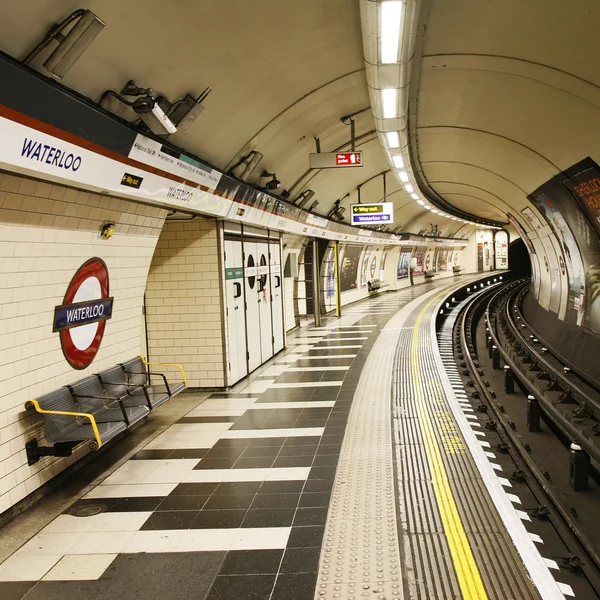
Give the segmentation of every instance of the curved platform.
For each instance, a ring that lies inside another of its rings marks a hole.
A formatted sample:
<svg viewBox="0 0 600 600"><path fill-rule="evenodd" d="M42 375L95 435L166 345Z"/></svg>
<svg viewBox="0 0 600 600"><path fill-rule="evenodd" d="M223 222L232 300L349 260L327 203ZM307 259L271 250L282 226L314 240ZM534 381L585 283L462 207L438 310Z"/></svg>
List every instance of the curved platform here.
<svg viewBox="0 0 600 600"><path fill-rule="evenodd" d="M0 597L10 600L75 600L133 594L146 598L256 599L288 600L376 598L555 599L565 598L523 524L526 514L513 506L519 499L507 495L508 480L501 475L465 400L466 396L444 340L438 353L433 321L440 300L459 284L442 281L396 293L384 295L347 307L342 318L329 320L321 328L308 328L289 339L287 351L229 393L198 395L194 408L163 431L122 464L117 464L61 515L43 515L47 525L18 548L0 565Z"/></svg>

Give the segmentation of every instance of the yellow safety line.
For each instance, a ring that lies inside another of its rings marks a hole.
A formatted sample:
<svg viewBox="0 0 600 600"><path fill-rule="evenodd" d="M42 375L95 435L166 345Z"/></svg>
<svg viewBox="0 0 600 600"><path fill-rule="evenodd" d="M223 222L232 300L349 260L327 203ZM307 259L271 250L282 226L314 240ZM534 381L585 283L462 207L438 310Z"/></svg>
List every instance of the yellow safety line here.
<svg viewBox="0 0 600 600"><path fill-rule="evenodd" d="M98 445L98 449L102 446L102 442L96 422L95 418L92 414L75 412L57 411L51 411L42 409L36 399L33 399L28 402L31 402L38 413L45 414L65 415L66 416L83 417L89 419L91 425L93 430L96 441Z"/></svg>
<svg viewBox="0 0 600 600"><path fill-rule="evenodd" d="M334 281L335 287L336 309L336 316L338 319L341 315L340 297L339 284L339 269L338 265L339 257L339 244L336 240L334 243Z"/></svg>
<svg viewBox="0 0 600 600"><path fill-rule="evenodd" d="M447 289L433 298L423 309L416 320L412 338L411 359L411 364L416 402L416 408L423 437L434 490L444 529L461 592L464 600L487 600L487 596L479 570L470 546L449 482L448 474L443 461L441 449L436 437L432 419L425 405L425 393L422 383L422 377L418 355L419 327L426 312L439 297L448 293Z"/></svg>
<svg viewBox="0 0 600 600"><path fill-rule="evenodd" d="M183 366L178 364L160 363L149 362L142 356L140 356L144 364L148 366L158 366L175 367L179 369L181 373L184 384L187 389L188 386L187 380Z"/></svg>

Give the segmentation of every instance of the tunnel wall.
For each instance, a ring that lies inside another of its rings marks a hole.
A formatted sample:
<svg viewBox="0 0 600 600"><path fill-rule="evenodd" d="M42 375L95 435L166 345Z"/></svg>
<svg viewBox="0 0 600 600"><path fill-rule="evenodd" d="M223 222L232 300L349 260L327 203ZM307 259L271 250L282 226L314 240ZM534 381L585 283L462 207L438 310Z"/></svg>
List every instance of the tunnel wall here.
<svg viewBox="0 0 600 600"><path fill-rule="evenodd" d="M140 319L147 274L158 237L166 214L165 210L0 172L0 513L12 506L87 452L86 446L80 446L71 458L43 458L33 467L27 465L25 444L29 439L43 437L43 420L24 411L24 403L28 400L133 357L140 353ZM82 371L73 369L63 355L58 333L53 333L54 308L61 305L71 280L81 265L94 256L105 261L109 274L110 295L114 297L113 317L108 321L98 354L90 366ZM102 222L115 222L115 234L110 240L100 240L99 231Z"/></svg>

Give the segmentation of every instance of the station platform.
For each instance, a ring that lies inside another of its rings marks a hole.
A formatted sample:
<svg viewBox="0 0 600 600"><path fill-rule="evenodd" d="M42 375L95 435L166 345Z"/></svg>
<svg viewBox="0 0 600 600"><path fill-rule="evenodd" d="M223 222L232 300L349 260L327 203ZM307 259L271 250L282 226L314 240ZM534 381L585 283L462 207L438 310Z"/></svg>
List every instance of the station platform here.
<svg viewBox="0 0 600 600"><path fill-rule="evenodd" d="M58 515L44 510L45 499L32 509L37 517L19 534L21 515L6 527L0 567L0 597L4 600L77 600L125 598L310 600L314 599L558 599L566 596L540 552L540 541L526 531L527 515L498 464L463 390L448 340L437 343L434 322L441 300L471 277L463 276L378 296L345 308L341 319L326 319L322 327L306 327L288 337L286 350L227 393L184 393L181 400L190 410L156 431L129 455L116 460L92 485L86 485Z"/></svg>

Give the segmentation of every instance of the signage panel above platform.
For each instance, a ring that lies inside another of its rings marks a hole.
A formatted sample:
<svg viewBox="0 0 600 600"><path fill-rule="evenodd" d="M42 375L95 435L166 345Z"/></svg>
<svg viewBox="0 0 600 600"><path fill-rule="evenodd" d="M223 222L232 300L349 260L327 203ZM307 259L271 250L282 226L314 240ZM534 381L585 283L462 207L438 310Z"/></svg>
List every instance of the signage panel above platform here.
<svg viewBox="0 0 600 600"><path fill-rule="evenodd" d="M392 202L381 202L383 203L361 204L351 204L351 225L378 224L393 224L393 218L394 208Z"/></svg>
<svg viewBox="0 0 600 600"><path fill-rule="evenodd" d="M363 167L363 158L362 151L353 151L355 152L335 153L313 153L309 155L310 159L310 168L313 169L336 168L346 168Z"/></svg>

